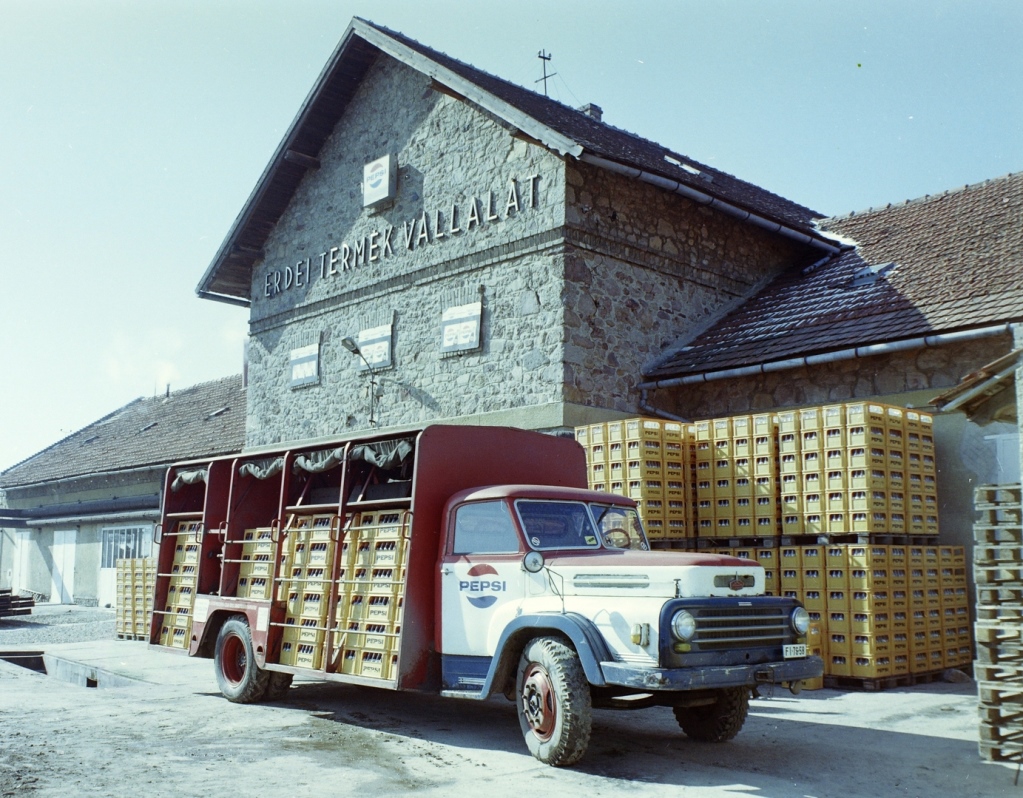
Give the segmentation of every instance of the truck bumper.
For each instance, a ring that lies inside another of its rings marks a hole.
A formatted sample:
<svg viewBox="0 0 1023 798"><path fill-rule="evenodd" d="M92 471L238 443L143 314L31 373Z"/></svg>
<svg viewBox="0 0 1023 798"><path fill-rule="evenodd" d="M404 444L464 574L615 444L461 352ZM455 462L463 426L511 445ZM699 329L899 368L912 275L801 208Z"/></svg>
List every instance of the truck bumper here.
<svg viewBox="0 0 1023 798"><path fill-rule="evenodd" d="M823 662L821 658L812 656L802 659L751 665L663 669L640 668L617 662L601 662L600 666L607 684L633 688L648 692L659 691L682 691L785 683L820 677L823 673Z"/></svg>

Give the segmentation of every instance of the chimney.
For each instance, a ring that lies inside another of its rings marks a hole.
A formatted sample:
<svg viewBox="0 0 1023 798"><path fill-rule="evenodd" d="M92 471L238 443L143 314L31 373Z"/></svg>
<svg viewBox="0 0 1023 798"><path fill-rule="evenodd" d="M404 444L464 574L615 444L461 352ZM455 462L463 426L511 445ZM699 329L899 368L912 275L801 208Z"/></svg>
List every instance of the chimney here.
<svg viewBox="0 0 1023 798"><path fill-rule="evenodd" d="M602 121L602 109L597 105L593 103L587 103L579 108L578 110L599 122Z"/></svg>

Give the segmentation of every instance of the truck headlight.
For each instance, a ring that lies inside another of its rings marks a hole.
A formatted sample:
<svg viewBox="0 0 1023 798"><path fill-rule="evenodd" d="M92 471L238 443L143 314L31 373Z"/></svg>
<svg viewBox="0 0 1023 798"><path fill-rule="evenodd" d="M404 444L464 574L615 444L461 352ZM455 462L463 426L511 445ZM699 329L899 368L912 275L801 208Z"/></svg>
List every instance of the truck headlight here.
<svg viewBox="0 0 1023 798"><path fill-rule="evenodd" d="M673 634L678 640L686 642L690 641L695 636L696 630L696 620L687 610L680 610L674 614L671 622L671 626Z"/></svg>
<svg viewBox="0 0 1023 798"><path fill-rule="evenodd" d="M810 619L809 613L802 607L798 607L792 612L791 619L791 625L794 631L800 636L804 636L807 632L809 627Z"/></svg>

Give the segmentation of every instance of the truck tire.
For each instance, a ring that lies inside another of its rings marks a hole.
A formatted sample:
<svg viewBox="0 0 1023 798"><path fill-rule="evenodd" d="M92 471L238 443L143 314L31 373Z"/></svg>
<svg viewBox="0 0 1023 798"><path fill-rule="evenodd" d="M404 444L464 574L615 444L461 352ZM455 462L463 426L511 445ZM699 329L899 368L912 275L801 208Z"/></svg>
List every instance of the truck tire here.
<svg viewBox="0 0 1023 798"><path fill-rule="evenodd" d="M289 673L271 671L266 692L264 696L264 700L269 701L278 701L284 699L289 691L293 680L293 675Z"/></svg>
<svg viewBox="0 0 1023 798"><path fill-rule="evenodd" d="M249 626L244 616L232 616L223 625L218 635L215 648L214 661L218 685L223 695L230 701L237 703L254 703L260 701L266 693L270 680L270 672L261 669L256 665Z"/></svg>
<svg viewBox="0 0 1023 798"><path fill-rule="evenodd" d="M741 729L747 717L749 704L749 688L745 687L719 689L716 703L703 706L674 708L675 717L685 734L694 740L718 743L733 739Z"/></svg>
<svg viewBox="0 0 1023 798"><path fill-rule="evenodd" d="M540 761L553 766L565 766L575 764L585 753L591 733L591 699L589 686L577 654L571 647L553 636L532 639L525 647L518 666L516 692L520 725L529 750Z"/></svg>

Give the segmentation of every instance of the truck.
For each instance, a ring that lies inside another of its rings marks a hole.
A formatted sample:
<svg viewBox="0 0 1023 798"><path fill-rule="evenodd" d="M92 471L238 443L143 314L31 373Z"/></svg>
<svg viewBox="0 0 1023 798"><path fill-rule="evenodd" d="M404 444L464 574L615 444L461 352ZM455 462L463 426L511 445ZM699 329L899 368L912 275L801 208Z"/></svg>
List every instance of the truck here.
<svg viewBox="0 0 1023 798"><path fill-rule="evenodd" d="M572 765L587 751L593 708L671 707L683 733L698 740L722 742L736 736L746 719L751 694L769 684L798 691L803 680L820 677L824 663L807 652L808 613L795 599L765 595L764 567L751 560L696 551L650 549L634 499L588 489L585 450L572 438L504 427L431 425L409 431L379 433L172 465L166 475L150 643L213 659L219 689L229 701L243 703L282 699L296 677L481 701L500 694L514 702L527 749L552 767Z"/></svg>

